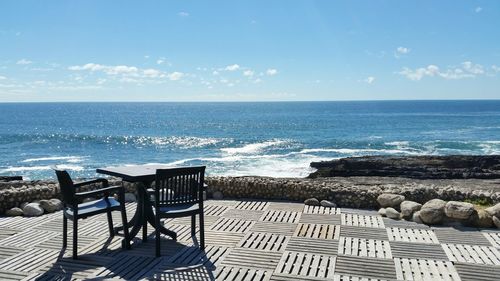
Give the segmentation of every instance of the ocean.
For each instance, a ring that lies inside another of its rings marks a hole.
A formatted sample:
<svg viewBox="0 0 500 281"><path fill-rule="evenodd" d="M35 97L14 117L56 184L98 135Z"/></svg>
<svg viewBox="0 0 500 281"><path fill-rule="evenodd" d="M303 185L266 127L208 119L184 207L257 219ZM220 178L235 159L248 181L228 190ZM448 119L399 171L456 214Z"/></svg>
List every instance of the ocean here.
<svg viewBox="0 0 500 281"><path fill-rule="evenodd" d="M114 165L165 163L174 166L207 165L207 175L251 175L285 177L306 177L311 171L310 162L353 156L372 155L403 155L500 154L500 100L471 101L401 101L228 103L0 103L0 175L21 175L31 180L55 178L51 167L56 165L69 170L74 177L95 177L95 168Z"/></svg>

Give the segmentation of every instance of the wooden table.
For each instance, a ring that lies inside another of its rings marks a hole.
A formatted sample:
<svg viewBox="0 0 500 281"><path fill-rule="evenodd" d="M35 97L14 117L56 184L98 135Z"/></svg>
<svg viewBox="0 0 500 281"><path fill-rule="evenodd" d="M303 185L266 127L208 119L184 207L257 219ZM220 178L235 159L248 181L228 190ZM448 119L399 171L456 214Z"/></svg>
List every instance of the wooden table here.
<svg viewBox="0 0 500 281"><path fill-rule="evenodd" d="M157 169L173 168L172 166L162 165L135 165L133 166L124 166L100 168L96 169L96 173L104 174L116 177L122 178L123 181L134 183L142 183L142 185L137 185L138 197L137 208L133 217L129 222L127 226L132 228L129 233L130 237L130 242L136 236L141 228L143 229L143 241L147 242L147 225L148 221L155 228L155 220L152 203L149 197L148 190L155 179ZM178 235L173 231L167 229L160 225L160 232L169 236L176 241ZM123 229L121 228L116 228L117 232Z"/></svg>

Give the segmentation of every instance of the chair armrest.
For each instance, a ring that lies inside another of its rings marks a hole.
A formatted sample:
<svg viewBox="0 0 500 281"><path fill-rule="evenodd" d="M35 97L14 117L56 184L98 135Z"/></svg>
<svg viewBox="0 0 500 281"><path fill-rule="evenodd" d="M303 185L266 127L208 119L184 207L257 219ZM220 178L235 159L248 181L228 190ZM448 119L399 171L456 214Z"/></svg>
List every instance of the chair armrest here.
<svg viewBox="0 0 500 281"><path fill-rule="evenodd" d="M123 192L123 187L121 186L110 186L112 187L107 187L95 190L84 192L75 193L75 196L78 197L87 197L92 195L106 193L110 193L110 191L112 191L116 190L120 192Z"/></svg>
<svg viewBox="0 0 500 281"><path fill-rule="evenodd" d="M75 182L74 187L79 187L92 184L98 183L102 183L104 187L110 186L109 185L108 180L103 178L98 178L96 179L87 181L76 183Z"/></svg>

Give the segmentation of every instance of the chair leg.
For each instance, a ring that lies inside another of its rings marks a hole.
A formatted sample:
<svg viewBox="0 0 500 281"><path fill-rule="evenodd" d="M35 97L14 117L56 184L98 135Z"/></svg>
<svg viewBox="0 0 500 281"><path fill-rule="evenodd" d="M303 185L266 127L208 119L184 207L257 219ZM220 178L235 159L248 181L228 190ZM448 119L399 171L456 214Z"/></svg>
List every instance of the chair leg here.
<svg viewBox="0 0 500 281"><path fill-rule="evenodd" d="M147 226L148 222L146 218L143 218L142 232L142 236L143 242L147 242ZM144 203L143 206L143 215L145 216L147 214L146 209L146 207Z"/></svg>
<svg viewBox="0 0 500 281"><path fill-rule="evenodd" d="M194 237L195 237L196 233L195 228L196 230L196 216L194 215L192 216L191 217L191 236Z"/></svg>
<svg viewBox="0 0 500 281"><path fill-rule="evenodd" d="M205 248L205 243L204 226L204 216L203 211L199 214L200 220L200 247L203 251Z"/></svg>
<svg viewBox="0 0 500 281"><path fill-rule="evenodd" d="M72 253L73 251L73 259L77 260L77 250L78 246L77 235L77 229L78 221L77 217L74 217L73 222L73 248Z"/></svg>
<svg viewBox="0 0 500 281"><path fill-rule="evenodd" d="M109 229L110 237L114 237L113 218L112 220L112 217L111 210L108 209L107 211L107 215L108 225Z"/></svg>
<svg viewBox="0 0 500 281"><path fill-rule="evenodd" d="M147 242L148 237L147 236L147 219L144 219L142 230L143 233L142 234L143 242Z"/></svg>
<svg viewBox="0 0 500 281"><path fill-rule="evenodd" d="M123 226L124 236L125 249L130 249L129 232L129 230L127 224L127 219L125 206L123 203L121 209L122 222Z"/></svg>
<svg viewBox="0 0 500 281"><path fill-rule="evenodd" d="M68 225L67 220L68 220L66 216L65 216L63 212L63 248L66 248L67 246L67 223Z"/></svg>
<svg viewBox="0 0 500 281"><path fill-rule="evenodd" d="M160 217L161 216L157 215L155 217L155 253L156 257L160 257L160 241L161 243L160 234Z"/></svg>

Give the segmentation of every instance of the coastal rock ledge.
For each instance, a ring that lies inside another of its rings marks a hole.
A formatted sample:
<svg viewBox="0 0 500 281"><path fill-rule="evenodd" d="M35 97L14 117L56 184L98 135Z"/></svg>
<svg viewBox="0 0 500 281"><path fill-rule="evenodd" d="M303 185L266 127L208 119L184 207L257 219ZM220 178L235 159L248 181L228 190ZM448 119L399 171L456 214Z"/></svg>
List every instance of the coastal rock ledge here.
<svg viewBox="0 0 500 281"><path fill-rule="evenodd" d="M309 165L318 170L308 176L311 178L326 177L376 176L383 177L401 177L419 179L500 179L500 155L477 156L461 155L452 155L448 156L374 156L352 157L329 161L313 162Z"/></svg>

